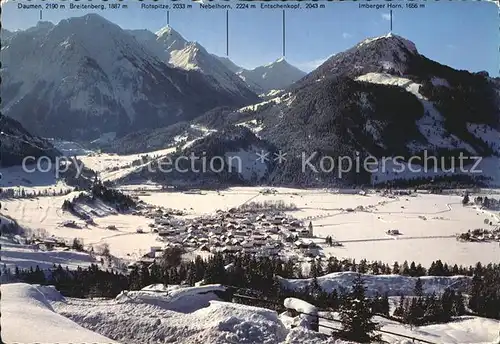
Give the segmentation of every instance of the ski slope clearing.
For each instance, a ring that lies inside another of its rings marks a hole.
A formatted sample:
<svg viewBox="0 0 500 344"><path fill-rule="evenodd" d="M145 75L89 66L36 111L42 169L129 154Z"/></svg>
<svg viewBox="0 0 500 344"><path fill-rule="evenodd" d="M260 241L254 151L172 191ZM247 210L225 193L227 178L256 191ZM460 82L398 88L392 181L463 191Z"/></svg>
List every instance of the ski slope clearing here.
<svg viewBox="0 0 500 344"><path fill-rule="evenodd" d="M71 250L66 251L62 250L44 251L37 249L35 245L25 245L17 243L13 240L5 237L0 237L1 252L0 253L2 264L5 264L11 271L13 273L16 266L20 269L28 269L32 266L33 270L38 265L40 269L48 269L53 267L53 265L60 265L64 268L68 267L70 270L74 270L79 266L85 268L96 261L88 253L82 252L78 252Z"/></svg>
<svg viewBox="0 0 500 344"><path fill-rule="evenodd" d="M494 128L488 126L483 124L481 125L472 123L468 123L467 128L470 133L481 139L488 144L492 146L493 150L495 151L497 155L500 155L500 144L499 142L500 132Z"/></svg>
<svg viewBox="0 0 500 344"><path fill-rule="evenodd" d="M381 295L387 292L389 296L397 296L401 295L410 296L414 295L414 289L417 278L397 275L372 275L364 274L363 277L367 290L367 295L374 296L377 292ZM432 276L423 276L421 279L423 285L424 293L428 294L433 293L442 293L447 288L458 290L464 292L471 281L469 277L461 276L444 277ZM339 272L325 275L317 278L319 284L325 292L331 292L336 289L338 293L342 289L349 290L350 286L358 274L353 272ZM301 290L312 283L312 279L285 279L281 278L280 281L282 286L290 290Z"/></svg>
<svg viewBox="0 0 500 344"><path fill-rule="evenodd" d="M437 147L447 148L452 149L461 148L466 150L472 154L476 154L475 150L465 142L452 135L447 135L446 131L443 126L444 118L436 108L432 102L419 93L420 84L416 83L410 79L395 76L383 73L368 73L358 77L355 80L377 84L397 86L403 88L408 92L416 96L421 102L424 108L425 114L417 123L420 131L424 136L428 142ZM414 144L414 151L417 151L421 148Z"/></svg>
<svg viewBox="0 0 500 344"><path fill-rule="evenodd" d="M140 159L146 155L153 158L167 155L175 151L175 147L139 154L123 155L100 153L92 153L87 155L79 156L78 159L81 160L86 167L98 172L102 181L112 181L123 177L139 169L147 166L149 162L136 166L132 166L132 163Z"/></svg>
<svg viewBox="0 0 500 344"><path fill-rule="evenodd" d="M1 285L2 301L1 309L2 315L1 319L2 335L2 340L6 343L58 343L62 344L77 343L94 343L119 344L117 342L84 328L65 317L55 312L50 302L57 300L64 303L63 298L55 288L50 286L40 286L21 283L5 284Z"/></svg>

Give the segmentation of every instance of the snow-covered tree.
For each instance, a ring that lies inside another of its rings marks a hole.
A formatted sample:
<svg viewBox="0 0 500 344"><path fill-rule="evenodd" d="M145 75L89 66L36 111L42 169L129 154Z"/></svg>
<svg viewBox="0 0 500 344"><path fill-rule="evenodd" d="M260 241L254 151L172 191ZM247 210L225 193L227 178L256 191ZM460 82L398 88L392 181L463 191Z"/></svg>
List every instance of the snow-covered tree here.
<svg viewBox="0 0 500 344"><path fill-rule="evenodd" d="M360 274L359 273L353 283L352 290L346 297L340 309L340 315L343 326L340 334L344 339L361 343L369 343L380 339L380 334L373 334L379 327L372 319L373 312L369 301L365 295L365 286Z"/></svg>

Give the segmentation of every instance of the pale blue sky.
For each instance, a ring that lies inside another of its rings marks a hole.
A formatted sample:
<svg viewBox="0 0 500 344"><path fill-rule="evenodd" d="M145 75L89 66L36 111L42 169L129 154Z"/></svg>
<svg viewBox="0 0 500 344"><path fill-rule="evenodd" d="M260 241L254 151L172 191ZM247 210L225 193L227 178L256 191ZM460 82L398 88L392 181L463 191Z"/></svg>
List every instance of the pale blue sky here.
<svg viewBox="0 0 500 344"><path fill-rule="evenodd" d="M413 41L420 53L430 58L458 69L466 69L472 71L486 70L493 76L498 76L500 62L498 48L500 44L498 7L493 3L448 1L444 2L425 2L425 9L393 9L393 32ZM310 71L328 56L347 49L366 38L383 35L389 32L388 10L358 9L359 2L326 3L318 2L326 4L326 9L304 10L286 10L286 59L305 71ZM229 12L230 32L229 57L236 63L247 68L252 68L272 61L282 56L282 10L264 9L234 10ZM226 10L201 10L195 2L192 9L170 11L170 25L189 40L196 40L211 52L223 56L226 52L225 24ZM138 1L128 1L128 10L107 10L95 12L124 28L131 29L145 28L154 32L166 25L166 12L162 10L140 10ZM2 7L2 26L10 30L27 28L36 24L39 18L39 10L18 10L16 2L7 2ZM90 12L71 10L43 10L43 19L56 23L64 18L83 15Z"/></svg>

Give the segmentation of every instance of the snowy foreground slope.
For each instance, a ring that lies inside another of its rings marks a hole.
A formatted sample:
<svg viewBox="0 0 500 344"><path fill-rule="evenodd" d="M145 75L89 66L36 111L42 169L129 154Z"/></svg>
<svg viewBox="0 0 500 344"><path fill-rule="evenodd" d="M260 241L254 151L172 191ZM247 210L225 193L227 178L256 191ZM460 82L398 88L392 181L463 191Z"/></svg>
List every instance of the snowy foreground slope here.
<svg viewBox="0 0 500 344"><path fill-rule="evenodd" d="M34 286L20 283L1 285L2 300L1 307L1 332L2 342L10 343L100 343L113 344L117 342L84 328L54 311L50 302L63 299L59 292L50 286Z"/></svg>
<svg viewBox="0 0 500 344"><path fill-rule="evenodd" d="M320 327L320 334L301 328L288 329L290 318L267 309L217 301L215 297L206 304L205 302L209 294L193 295L188 292L181 293L188 298L184 308L177 298L175 312L165 301L164 295L160 292L150 292L148 298L141 297L128 299L122 294L114 300L96 300L64 298L52 287L17 283L2 286L2 340L7 343L103 343L154 344L174 342L181 343L244 343L267 344L282 343L313 344L349 344L347 342L332 338L324 327ZM383 329L442 344L452 343L471 344L494 344L498 342L498 331L500 322L476 317L461 317L453 323L418 327L411 329L388 320L377 318ZM383 339L390 343L407 344L411 341L384 334ZM338 323L321 320L319 324L338 328ZM129 292L129 296L138 295L145 296L147 292ZM197 301L201 301L195 308Z"/></svg>
<svg viewBox="0 0 500 344"><path fill-rule="evenodd" d="M291 331L284 326L276 312L265 309L216 301L211 301L208 307L198 309L188 313L175 312L154 304L135 301L65 299L52 287L16 283L2 286L2 339L7 343L108 343L112 344L117 342L97 334L98 332L126 344L146 344L175 342L184 343L251 343L260 344L283 343L332 343L341 344L345 342L329 338L321 334L298 329ZM22 331L18 324L28 325L29 331ZM81 328L77 323L88 329Z"/></svg>

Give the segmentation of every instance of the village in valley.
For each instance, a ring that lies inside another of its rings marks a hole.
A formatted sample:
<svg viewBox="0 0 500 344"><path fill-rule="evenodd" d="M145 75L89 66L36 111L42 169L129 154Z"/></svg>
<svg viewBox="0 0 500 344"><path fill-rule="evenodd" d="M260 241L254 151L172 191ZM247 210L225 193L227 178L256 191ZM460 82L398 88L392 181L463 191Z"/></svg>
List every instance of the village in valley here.
<svg viewBox="0 0 500 344"><path fill-rule="evenodd" d="M151 247L151 252L145 255L140 261L145 263L150 262L161 254L164 247L174 246L181 247L185 250L198 250L202 252L219 253L231 253L254 254L258 256L275 256L296 251L296 259L300 254L305 258L320 258L321 253L317 244L311 239L314 235L312 221L306 226L303 222L279 212L259 213L240 212L237 208L232 208L228 211L218 210L214 215L200 217L188 220L181 220L162 214L161 210L156 210L156 215L148 214L154 218L154 223L150 225L153 232L158 234L158 241L162 242L164 246Z"/></svg>
<svg viewBox="0 0 500 344"><path fill-rule="evenodd" d="M182 216L174 216L172 209L163 210L159 207L148 206L144 215L155 221L149 225L149 231L157 234L159 245L151 247L151 251L129 267L139 264L150 264L160 257L166 247L180 247L186 252L211 253L248 254L265 257L279 257L296 262L308 262L326 260L331 254L324 252L323 247L343 247L343 243L334 239L331 235L316 236L312 219L298 219L292 216L290 209L296 209L295 205L282 202L265 201L262 203L253 202L225 210L217 210L213 214L187 219ZM458 241L481 242L500 241L500 226L494 219L487 218L483 221L488 229L474 229L464 233L457 233L456 237ZM476 197L473 202L465 191L464 196L469 206L474 206L486 209L496 209L499 203L495 198L486 199L486 204L483 197ZM412 192L408 190L381 191L382 196L388 199L394 199L398 197L412 197ZM369 212L374 206L340 209L345 213L360 212ZM396 239L404 234L398 228L387 228L385 234ZM275 194L269 189L263 189L260 194ZM358 191L359 195L367 196L365 191ZM148 231L138 227L139 234ZM288 209L289 211L281 211L275 209ZM134 212L138 215L142 212Z"/></svg>
<svg viewBox="0 0 500 344"><path fill-rule="evenodd" d="M113 206L108 199L104 200L82 193L63 201L62 209L55 211L69 219L59 222L58 228L75 229L74 238L50 234L42 229L31 231L27 238L16 235L18 243L35 245L41 251L73 251L88 252L102 262L104 257L111 257L112 253L105 241L98 246L78 237L78 231L84 231L103 226L96 223L101 218L110 218L105 223L104 229L110 233L109 238L125 235L153 236L148 247L142 247L139 255L129 255L113 258L122 269L145 265L149 266L161 257L166 249L172 247L179 248L186 257L205 256L216 253L231 254L248 254L264 257L275 257L300 262L324 261L336 254L335 247L342 248L364 240L349 240L339 239L333 230L325 231L324 219L336 215L349 215L376 214L377 207L386 206L393 202L404 200L408 203L419 197L425 197L428 192L411 190L344 191L345 196L366 199L377 197L378 203L334 208L339 213L297 217L295 215L299 209L294 203L287 203L283 199L304 198L296 192L288 194L272 189L261 189L258 194L262 201L247 201L235 206L195 215L189 213L188 209L175 209L145 202L143 197L153 194L142 191L113 191L120 205ZM500 242L499 221L494 217L485 217L484 228L472 228L453 234L459 242ZM462 193L462 206L494 211L499 207L499 201L494 198L469 196L469 190ZM395 240L409 238L401 226L387 225L377 238L368 240ZM113 222L111 218L127 214L142 224L124 233L122 228ZM200 190L187 190L186 195L204 197ZM429 218L419 215L420 220L445 220L444 216ZM168 198L172 192L159 192ZM406 206L401 206L402 212Z"/></svg>

